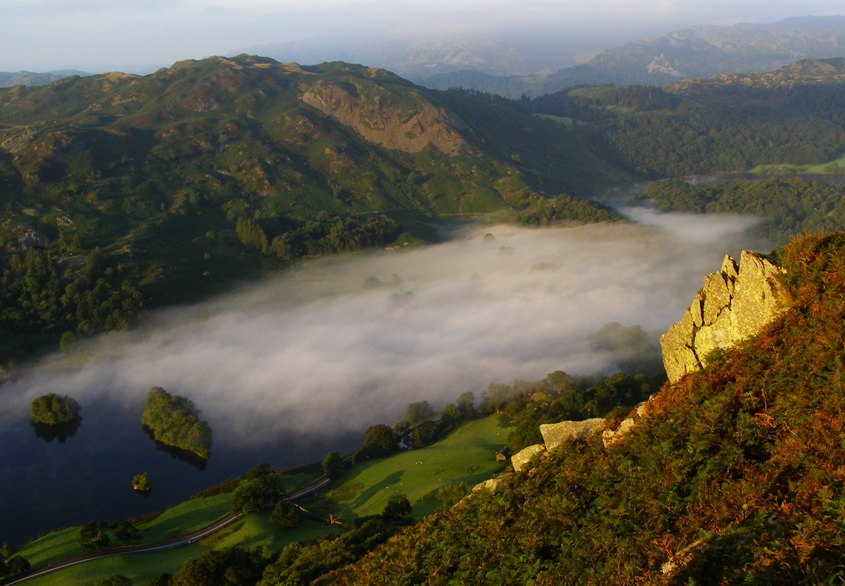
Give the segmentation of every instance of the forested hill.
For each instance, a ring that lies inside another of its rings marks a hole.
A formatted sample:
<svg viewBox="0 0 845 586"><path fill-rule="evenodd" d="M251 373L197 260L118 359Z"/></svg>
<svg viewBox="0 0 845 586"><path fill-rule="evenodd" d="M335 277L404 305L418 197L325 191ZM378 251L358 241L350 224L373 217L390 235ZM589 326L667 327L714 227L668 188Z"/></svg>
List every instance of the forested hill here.
<svg viewBox="0 0 845 586"><path fill-rule="evenodd" d="M670 91L679 93L700 91L704 88L715 86L722 86L739 85L748 87L773 88L778 88L802 85L827 84L845 84L845 57L825 59L811 59L801 60L769 72L752 74L723 73L704 80L693 80L677 82L669 85L666 89Z"/></svg>
<svg viewBox="0 0 845 586"><path fill-rule="evenodd" d="M619 219L611 210L564 194L583 193L622 174L602 162L565 127L500 104L492 115L504 117L515 146L507 149L486 145L484 136L439 97L386 71L341 63L304 67L251 56L181 62L146 77L117 73L63 79L43 87L14 87L0 92L0 365L47 344L104 329L126 327L140 308L191 300L306 256L434 239L433 220L498 212L501 218L531 223L603 221ZM554 165L527 167L538 148L554 155Z"/></svg>
<svg viewBox="0 0 845 586"><path fill-rule="evenodd" d="M495 491L476 494L448 511L411 526L359 562L320 582L352 584L472 583L549 584L657 584L792 583L833 584L842 580L845 563L845 435L845 380L840 351L845 338L845 235L810 236L791 242L776 258L787 271L784 280L796 304L769 328L736 349L717 356L705 370L664 388L649 404L645 415L621 443L606 448L598 436L566 443L532 468L501 483Z"/></svg>
<svg viewBox="0 0 845 586"><path fill-rule="evenodd" d="M708 81L689 82L666 89L638 86L620 88L609 86L577 88L531 100L530 108L537 115L550 115L579 127L583 140L606 159L636 175L654 178L725 172L743 172L757 165L784 163L799 164L824 163L838 158L845 149L845 87L842 76L832 75L821 81L811 76L802 77L796 74L790 83L769 87L762 83L716 83Z"/></svg>

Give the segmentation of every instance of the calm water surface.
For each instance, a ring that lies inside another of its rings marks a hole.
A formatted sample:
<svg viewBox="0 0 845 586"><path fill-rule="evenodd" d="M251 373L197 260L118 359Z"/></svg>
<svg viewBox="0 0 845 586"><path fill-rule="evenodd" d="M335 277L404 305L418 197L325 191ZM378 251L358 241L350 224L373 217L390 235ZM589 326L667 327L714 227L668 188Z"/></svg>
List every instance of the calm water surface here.
<svg viewBox="0 0 845 586"><path fill-rule="evenodd" d="M0 543L18 544L47 530L94 520L112 521L162 509L188 497L213 484L242 474L255 464L266 462L277 468L288 467L321 460L329 450L350 451L360 441L362 433L332 439L292 437L275 440L271 445L259 444L254 447L233 447L231 441L215 433L210 457L203 470L158 448L140 426L141 404L135 409L126 409L106 402L89 400L82 404L82 423L77 432L63 442L47 441L37 436L25 413L18 419L0 428ZM131 476L145 471L150 474L153 491L148 497L131 491Z"/></svg>

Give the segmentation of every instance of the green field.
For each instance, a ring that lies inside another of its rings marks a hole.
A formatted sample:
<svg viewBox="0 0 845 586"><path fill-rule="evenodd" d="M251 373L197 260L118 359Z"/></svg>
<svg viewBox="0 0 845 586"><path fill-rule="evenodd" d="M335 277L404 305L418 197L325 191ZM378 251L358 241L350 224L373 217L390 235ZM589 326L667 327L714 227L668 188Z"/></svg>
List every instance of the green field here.
<svg viewBox="0 0 845 586"><path fill-rule="evenodd" d="M752 168L749 172L753 174L768 175L817 174L841 174L845 173L845 153L837 159L828 162L816 164L793 165L787 164L781 164L759 165Z"/></svg>
<svg viewBox="0 0 845 586"><path fill-rule="evenodd" d="M156 543L187 534L207 525L231 511L229 494L225 493L210 497L191 499L166 510L160 515L148 522L138 525L142 537L141 543ZM35 567L41 566L87 552L79 545L79 527L71 527L49 533L28 543L21 548L20 553Z"/></svg>
<svg viewBox="0 0 845 586"><path fill-rule="evenodd" d="M489 478L503 468L503 464L496 461L496 452L506 444L509 430L498 425L497 418L493 416L468 422L440 442L422 449L406 451L385 459L377 460L356 466L345 474L332 489L323 494L316 506L348 519L381 513L390 497L395 494L406 494L413 507L413 515L418 518L434 512L438 504L433 493L442 486L462 482L472 485Z"/></svg>
<svg viewBox="0 0 845 586"><path fill-rule="evenodd" d="M28 581L24 584L35 586L52 586L91 585L112 575L121 575L131 579L134 584L142 585L158 574L175 572L185 562L200 555L205 549L197 544L162 552L138 555L130 555L100 559L82 564L45 576Z"/></svg>
<svg viewBox="0 0 845 586"><path fill-rule="evenodd" d="M348 522L362 516L380 514L391 495L404 493L413 505L413 513L416 518L435 512L439 504L433 495L439 487L460 482L472 485L489 478L505 466L495 460L496 453L506 442L509 430L498 425L495 415L465 423L442 441L422 449L405 451L390 457L360 464L349 470L325 492L300 503L313 515L293 531L270 523L268 513L251 514L194 545L160 553L117 556L85 563L29 582L33 586L90 584L115 574L127 576L136 584L144 584L155 575L174 572L184 563L208 549L220 549L233 546L265 548L273 553L293 541L309 541L339 530L328 525L329 514ZM229 492L188 500L139 525L144 543L155 543L190 533L231 512ZM20 552L35 567L84 553L78 541L80 529L72 527L47 534L25 545ZM315 473L298 472L285 477L290 490L314 480Z"/></svg>

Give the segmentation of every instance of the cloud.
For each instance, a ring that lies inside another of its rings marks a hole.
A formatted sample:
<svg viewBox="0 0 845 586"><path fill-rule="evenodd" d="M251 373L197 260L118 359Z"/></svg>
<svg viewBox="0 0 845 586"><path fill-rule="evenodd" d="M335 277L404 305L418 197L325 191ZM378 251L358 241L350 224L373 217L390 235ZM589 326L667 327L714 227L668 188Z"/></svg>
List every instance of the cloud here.
<svg viewBox="0 0 845 586"><path fill-rule="evenodd" d="M409 401L427 400L440 407L466 390L479 394L489 383L539 378L558 368L574 374L594 372L609 367L590 345L589 337L609 322L640 326L655 336L678 318L706 275L718 267L724 254L751 245L746 236L753 219L666 215L652 225L607 225L561 229L475 228L444 244L394 253L369 254L312 261L281 276L201 305L155 314L140 331L105 336L101 343L83 347L77 355L55 357L0 391L20 411L35 396L50 391L71 394L83 404L90 397L107 397L122 408L139 410L146 391L155 384L193 399L205 414L221 441L252 443L270 441L284 433L331 435L398 419ZM85 357L86 365L69 367Z"/></svg>

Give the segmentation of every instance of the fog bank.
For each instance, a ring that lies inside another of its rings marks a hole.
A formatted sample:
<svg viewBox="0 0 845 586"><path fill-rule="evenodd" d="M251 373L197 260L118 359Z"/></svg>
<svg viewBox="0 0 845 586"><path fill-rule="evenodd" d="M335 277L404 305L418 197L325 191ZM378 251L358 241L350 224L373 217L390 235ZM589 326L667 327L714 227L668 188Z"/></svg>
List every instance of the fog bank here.
<svg viewBox="0 0 845 586"><path fill-rule="evenodd" d="M608 369L607 358L590 347L589 337L608 322L637 325L656 336L679 317L708 273L718 269L723 255L747 248L766 250L765 243L750 241L751 218L657 214L649 210L627 209L642 224L593 226L534 230L506 227L468 229L452 242L424 248L311 261L280 276L198 306L155 314L142 329L128 333L110 334L68 356L58 356L0 389L8 407L6 416L26 411L29 400L46 392L68 393L82 404L90 397L109 397L123 408L138 410L149 387L156 385L191 398L211 423L217 441L266 442L288 432L327 435L399 419L409 401L426 400L439 407L466 390L479 394L489 383L538 378L558 369L574 374Z"/></svg>

